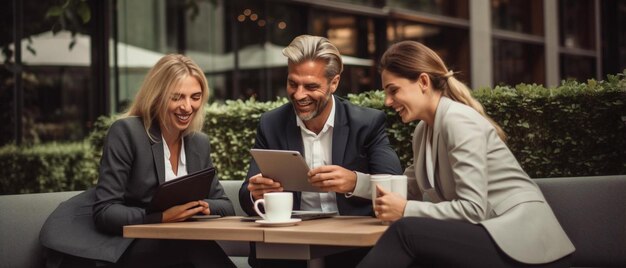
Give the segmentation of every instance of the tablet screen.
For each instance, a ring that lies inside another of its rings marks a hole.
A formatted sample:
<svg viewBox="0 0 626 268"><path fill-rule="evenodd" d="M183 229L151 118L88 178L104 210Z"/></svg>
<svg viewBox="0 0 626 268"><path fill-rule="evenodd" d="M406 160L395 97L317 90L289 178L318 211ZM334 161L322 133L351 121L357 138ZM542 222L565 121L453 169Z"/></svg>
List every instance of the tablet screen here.
<svg viewBox="0 0 626 268"><path fill-rule="evenodd" d="M291 191L325 192L319 188L315 187L309 183L307 174L309 170L309 168L304 159L298 151L278 150L252 149L250 151L263 176L280 182L285 191Z"/></svg>

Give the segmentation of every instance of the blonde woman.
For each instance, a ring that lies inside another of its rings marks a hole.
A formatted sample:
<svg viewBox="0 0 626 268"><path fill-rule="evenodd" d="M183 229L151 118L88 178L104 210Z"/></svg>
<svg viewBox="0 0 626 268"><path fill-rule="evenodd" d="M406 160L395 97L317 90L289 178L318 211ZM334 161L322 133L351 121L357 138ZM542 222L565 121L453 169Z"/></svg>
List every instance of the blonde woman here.
<svg viewBox="0 0 626 268"><path fill-rule="evenodd" d="M381 58L382 81L385 94L385 105L394 109L405 123L421 120L414 132L413 141L414 163L404 171L409 179L409 200L379 188L375 211L378 219L394 222L358 266L367 267L569 267L569 256L575 248L561 227L538 187L523 170L505 143L505 135L501 128L486 115L481 105L472 98L467 87L458 81L435 52L418 42L404 41L391 46ZM368 192L356 193L367 198Z"/></svg>
<svg viewBox="0 0 626 268"><path fill-rule="evenodd" d="M189 263L196 267L234 267L222 249L214 241L187 241L144 239L125 239L121 237L124 225L183 221L198 213L226 215L234 215L234 209L218 181L214 179L209 198L172 207L162 212L147 213L146 209L157 186L166 181L212 166L208 136L200 132L204 118L203 105L207 102L209 92L206 79L201 69L190 59L182 55L166 55L150 70L134 101L125 116L112 124L105 139L99 173L99 180L96 187L64 203L66 215L55 215L61 208L55 211L42 230L42 245L64 254L60 261L61 267L81 267L99 265L103 261L115 267L157 267ZM54 228L63 224L50 220L74 217L73 221L64 227Z"/></svg>

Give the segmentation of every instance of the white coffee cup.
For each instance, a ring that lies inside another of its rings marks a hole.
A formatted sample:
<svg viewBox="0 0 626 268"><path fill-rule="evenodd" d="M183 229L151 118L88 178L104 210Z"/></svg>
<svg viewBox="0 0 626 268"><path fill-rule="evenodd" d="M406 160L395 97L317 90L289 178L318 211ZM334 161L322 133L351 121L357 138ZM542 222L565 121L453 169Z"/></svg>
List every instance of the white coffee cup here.
<svg viewBox="0 0 626 268"><path fill-rule="evenodd" d="M283 222L288 220L291 218L293 203L293 194L290 192L273 192L269 193L266 193L263 195L263 199L259 199L254 202L254 208L257 213L265 220L271 222ZM265 209L266 213L262 213L259 208L259 204L263 204Z"/></svg>
<svg viewBox="0 0 626 268"><path fill-rule="evenodd" d="M376 174L370 176L371 189L373 208L375 209L376 205L374 200L378 197L377 188L376 186L378 185L386 191L390 191L392 188L392 175L388 174ZM383 221L380 223L385 224L389 224L389 222Z"/></svg>
<svg viewBox="0 0 626 268"><path fill-rule="evenodd" d="M406 199L407 197L407 176L405 175L392 175L391 178L391 191L398 194Z"/></svg>
<svg viewBox="0 0 626 268"><path fill-rule="evenodd" d="M377 192L376 185L378 185L386 191L391 191L392 187L391 181L392 175L386 174L376 174L370 176L371 190L372 200L374 208L375 206L375 200L378 196Z"/></svg>

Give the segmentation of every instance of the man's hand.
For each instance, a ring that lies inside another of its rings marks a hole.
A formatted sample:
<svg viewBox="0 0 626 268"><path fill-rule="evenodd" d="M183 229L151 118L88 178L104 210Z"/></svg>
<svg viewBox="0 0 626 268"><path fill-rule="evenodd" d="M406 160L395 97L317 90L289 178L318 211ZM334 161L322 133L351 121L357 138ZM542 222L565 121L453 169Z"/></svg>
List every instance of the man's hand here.
<svg viewBox="0 0 626 268"><path fill-rule="evenodd" d="M320 188L325 191L330 191L338 193L347 193L352 191L355 189L357 177L356 173L352 171L336 165L326 165L315 168L309 171L308 175L309 177L309 181L312 185Z"/></svg>
<svg viewBox="0 0 626 268"><path fill-rule="evenodd" d="M377 197L374 202L375 205L374 210L377 217L383 221L394 221L399 219L403 217L405 208L408 201L398 194L390 191L386 191L378 185L376 185Z"/></svg>
<svg viewBox="0 0 626 268"><path fill-rule="evenodd" d="M200 200L198 201L192 201L185 204L174 206L164 211L162 215L162 222L178 222L183 221L198 213L202 213L207 215L210 214L209 204L204 201Z"/></svg>
<svg viewBox="0 0 626 268"><path fill-rule="evenodd" d="M269 178L263 177L261 173L249 178L249 182L247 187L252 196L254 200L261 199L265 193L274 192L282 192L283 188L280 183L273 180Z"/></svg>

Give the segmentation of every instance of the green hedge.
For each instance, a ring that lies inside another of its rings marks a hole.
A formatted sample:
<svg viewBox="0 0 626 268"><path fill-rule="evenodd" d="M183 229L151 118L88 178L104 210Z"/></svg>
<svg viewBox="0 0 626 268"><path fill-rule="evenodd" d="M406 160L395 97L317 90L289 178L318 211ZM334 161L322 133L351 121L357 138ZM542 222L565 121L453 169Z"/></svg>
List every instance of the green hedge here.
<svg viewBox="0 0 626 268"><path fill-rule="evenodd" d="M489 115L499 122L508 135L507 143L530 177L549 177L626 174L626 72L609 76L603 81L590 80L585 83L565 81L557 88L545 88L539 85L520 84L514 87L503 86L475 90L473 94L484 106ZM83 143L68 145L42 145L29 148L18 148L7 145L0 150L0 189L0 193L13 193L78 189L92 184L97 178L96 170L104 135L115 117L101 117L87 139L89 146ZM230 180L243 179L246 175L249 159L248 149L253 145L256 128L261 114L288 102L284 97L273 102L243 101L228 101L224 104L212 104L206 108L207 118L204 129L211 139L213 160L219 171L220 178ZM386 111L390 140L405 168L412 159L411 136L416 123L404 124L393 110L384 107L384 94L380 91L370 91L365 93L349 95L347 99L356 104Z"/></svg>
<svg viewBox="0 0 626 268"><path fill-rule="evenodd" d="M91 154L92 150L89 144L85 142L77 143L51 143L28 147L18 147L14 145L7 145L0 148L0 194L34 193L41 192L52 192L74 190L83 190L94 184L97 178L97 166Z"/></svg>

